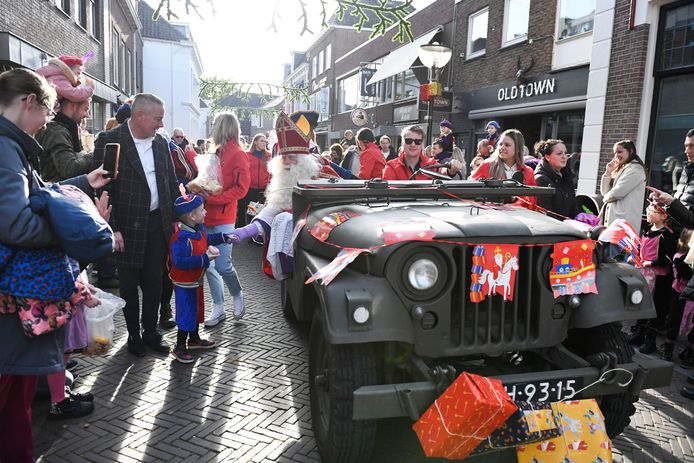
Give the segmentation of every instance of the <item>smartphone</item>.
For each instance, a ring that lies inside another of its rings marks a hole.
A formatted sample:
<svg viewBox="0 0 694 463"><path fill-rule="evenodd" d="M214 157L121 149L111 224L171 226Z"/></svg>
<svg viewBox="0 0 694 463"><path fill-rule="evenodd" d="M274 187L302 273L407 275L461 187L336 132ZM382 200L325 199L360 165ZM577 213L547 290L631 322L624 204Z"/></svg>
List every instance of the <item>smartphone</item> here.
<svg viewBox="0 0 694 463"><path fill-rule="evenodd" d="M103 168L109 173L104 177L109 177L115 180L118 176L119 157L120 149L120 143L107 143L105 146L105 150L103 164Z"/></svg>

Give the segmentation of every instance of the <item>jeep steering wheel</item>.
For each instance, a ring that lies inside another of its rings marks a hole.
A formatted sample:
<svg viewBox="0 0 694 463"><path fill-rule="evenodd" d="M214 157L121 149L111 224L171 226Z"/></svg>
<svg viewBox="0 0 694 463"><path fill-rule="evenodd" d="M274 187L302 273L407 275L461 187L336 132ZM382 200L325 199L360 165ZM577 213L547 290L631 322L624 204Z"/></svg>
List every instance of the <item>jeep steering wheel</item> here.
<svg viewBox="0 0 694 463"><path fill-rule="evenodd" d="M445 174L444 174L434 171L429 170L425 168L421 168L411 177L415 177L420 173L426 175L433 179L444 180L451 180L451 177Z"/></svg>

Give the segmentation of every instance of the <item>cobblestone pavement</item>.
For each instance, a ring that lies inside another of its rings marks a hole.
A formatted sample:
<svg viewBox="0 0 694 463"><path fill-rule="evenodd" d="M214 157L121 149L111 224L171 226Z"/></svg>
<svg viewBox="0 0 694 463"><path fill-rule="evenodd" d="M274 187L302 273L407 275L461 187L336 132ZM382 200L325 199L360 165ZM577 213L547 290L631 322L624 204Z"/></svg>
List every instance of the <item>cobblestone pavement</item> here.
<svg viewBox="0 0 694 463"><path fill-rule="evenodd" d="M94 392L96 411L86 419L57 422L46 421L48 402L36 402L34 408L35 456L39 462L168 462L193 461L200 463L211 461L228 462L318 462L319 458L311 430L307 376L307 328L288 323L282 315L279 303L279 284L260 274L260 248L245 244L234 251L236 267L240 274L247 300L247 316L239 322L228 319L219 326L202 332L218 341L217 349L200 353L194 365L182 365L165 356L150 354L140 360L127 353L124 323L121 314L116 315L117 329L114 347L105 357L74 356L80 360L77 390ZM614 441L616 462L694 462L694 404L677 393L685 381L685 371L679 369L670 387L643 393L630 427ZM373 462L410 462L433 461L425 459L407 419L382 421ZM495 459L488 457L482 461L513 461L512 455ZM165 338L172 343L176 333L172 329Z"/></svg>

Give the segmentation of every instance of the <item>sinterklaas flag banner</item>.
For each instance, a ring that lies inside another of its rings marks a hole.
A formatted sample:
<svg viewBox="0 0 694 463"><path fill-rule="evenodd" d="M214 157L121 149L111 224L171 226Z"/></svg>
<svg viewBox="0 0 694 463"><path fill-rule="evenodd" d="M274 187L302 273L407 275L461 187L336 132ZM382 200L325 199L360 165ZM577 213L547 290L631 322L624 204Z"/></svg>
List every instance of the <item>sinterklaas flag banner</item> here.
<svg viewBox="0 0 694 463"><path fill-rule="evenodd" d="M479 303L487 297L496 294L501 295L505 301L512 301L514 295L516 274L519 269L518 256L519 245L507 244L481 244L474 247L473 252L471 275L470 300L474 303Z"/></svg>
<svg viewBox="0 0 694 463"><path fill-rule="evenodd" d="M550 282L555 298L566 295L593 293L598 294L596 283L596 270L593 261L593 251L596 244L591 240L579 240L575 241L557 243L554 245L552 269L550 271Z"/></svg>

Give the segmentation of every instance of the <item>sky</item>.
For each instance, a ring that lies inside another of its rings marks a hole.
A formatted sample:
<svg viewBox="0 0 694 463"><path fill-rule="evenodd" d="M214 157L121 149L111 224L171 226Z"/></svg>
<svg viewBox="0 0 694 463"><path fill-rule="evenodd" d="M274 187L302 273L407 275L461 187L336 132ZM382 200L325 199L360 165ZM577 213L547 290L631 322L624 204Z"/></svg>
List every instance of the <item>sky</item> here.
<svg viewBox="0 0 694 463"><path fill-rule="evenodd" d="M197 0L203 19L194 14L186 16L182 6L185 0L171 1L175 7L180 21L189 23L203 63L203 77L219 76L238 82L255 82L280 84L283 78L283 64L290 62L292 50L305 51L321 32L321 4L320 0L212 0L215 6L216 15L212 13L205 0ZM308 15L308 27L313 33L305 32L302 36L302 32L300 1L305 3ZM275 7L280 17L277 21L277 32L269 29ZM328 19L338 5L334 0L326 0ZM434 0L415 0L414 6L419 9ZM156 8L157 0L146 0Z"/></svg>
<svg viewBox="0 0 694 463"><path fill-rule="evenodd" d="M280 84L283 77L283 64L290 62L291 50L304 51L321 33L320 0L303 0L308 11L309 28L313 33L306 32L301 36L302 25L299 19L301 14L299 0L214 0L215 15L206 4L207 0L197 0L203 19L194 14L186 16L182 6L183 0L172 2L179 17L178 22L188 22L203 62L203 76L217 76L240 82L258 82ZM272 12L276 8L280 17L277 21L277 33L269 28L272 21ZM335 0L327 0L329 14L336 8ZM152 6L156 5L157 0L147 0Z"/></svg>

